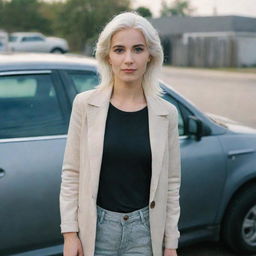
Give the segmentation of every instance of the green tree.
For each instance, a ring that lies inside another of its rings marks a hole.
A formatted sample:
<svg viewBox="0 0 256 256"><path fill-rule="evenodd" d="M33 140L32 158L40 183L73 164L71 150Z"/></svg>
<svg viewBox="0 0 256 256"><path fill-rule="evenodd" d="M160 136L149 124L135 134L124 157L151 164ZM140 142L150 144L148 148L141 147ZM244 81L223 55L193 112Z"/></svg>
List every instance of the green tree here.
<svg viewBox="0 0 256 256"><path fill-rule="evenodd" d="M141 16L146 17L152 17L152 13L149 8L144 7L140 7L136 9L136 13L137 11Z"/></svg>
<svg viewBox="0 0 256 256"><path fill-rule="evenodd" d="M39 31L47 35L54 35L64 37L69 41L70 49L77 51L83 51L86 43L95 44L99 33L103 27L112 17L120 12L130 10L130 0L64 0L53 1L39 0L0 0L0 29L3 29L9 32L20 31Z"/></svg>
<svg viewBox="0 0 256 256"><path fill-rule="evenodd" d="M0 30L3 29L3 22L4 8L4 1L2 0L0 0Z"/></svg>
<svg viewBox="0 0 256 256"><path fill-rule="evenodd" d="M164 0L162 3L161 16L188 16L192 14L194 10L191 6L189 0L176 0L170 5Z"/></svg>
<svg viewBox="0 0 256 256"><path fill-rule="evenodd" d="M41 16L42 15L48 22L48 26L49 33L55 35L55 36L59 36L63 35L59 28L59 26L58 22L62 23L61 19L59 19L60 14L65 5L65 2L61 1L55 2L49 2L41 1L40 4L39 10L38 10Z"/></svg>
<svg viewBox="0 0 256 256"><path fill-rule="evenodd" d="M65 4L59 14L57 23L59 31L61 31L62 35L66 37L70 43L71 49L78 51L83 51L86 43L89 39L93 38L97 38L98 33L101 31L106 22L110 20L112 16L118 13L126 10L130 10L129 5L129 0L67 0Z"/></svg>
<svg viewBox="0 0 256 256"><path fill-rule="evenodd" d="M49 33L49 21L41 15L39 11L40 3L36 0L13 0L9 1L3 1L3 13L1 22L2 28L9 32L18 31L33 31L37 30L45 33Z"/></svg>

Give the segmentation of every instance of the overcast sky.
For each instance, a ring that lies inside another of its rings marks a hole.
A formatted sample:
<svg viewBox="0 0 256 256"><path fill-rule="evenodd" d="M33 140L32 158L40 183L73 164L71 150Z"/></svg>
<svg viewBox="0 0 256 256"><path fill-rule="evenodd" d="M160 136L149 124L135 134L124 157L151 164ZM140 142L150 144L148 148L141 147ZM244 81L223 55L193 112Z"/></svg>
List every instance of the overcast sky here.
<svg viewBox="0 0 256 256"><path fill-rule="evenodd" d="M191 6L196 9L194 15L203 16L212 15L213 13L214 7L216 7L217 13L219 15L238 15L245 16L256 17L256 0L190 0ZM153 14L154 18L159 16L159 12L161 8L161 0L131 0L132 6L135 8L139 6L144 6L149 8ZM172 3L174 0L166 0L168 3Z"/></svg>

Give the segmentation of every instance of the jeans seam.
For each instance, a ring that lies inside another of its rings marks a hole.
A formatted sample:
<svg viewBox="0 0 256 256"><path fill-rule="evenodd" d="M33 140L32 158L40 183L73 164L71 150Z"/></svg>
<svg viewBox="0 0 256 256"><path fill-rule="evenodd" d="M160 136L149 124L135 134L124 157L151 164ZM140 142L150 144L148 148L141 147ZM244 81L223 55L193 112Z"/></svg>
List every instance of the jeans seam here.
<svg viewBox="0 0 256 256"><path fill-rule="evenodd" d="M102 210L100 216L99 220L99 224L102 224L104 220L105 212L103 211Z"/></svg>
<svg viewBox="0 0 256 256"><path fill-rule="evenodd" d="M150 227L147 223L146 219L143 213L140 211L139 214L140 212L141 221L145 228L149 231L150 231Z"/></svg>

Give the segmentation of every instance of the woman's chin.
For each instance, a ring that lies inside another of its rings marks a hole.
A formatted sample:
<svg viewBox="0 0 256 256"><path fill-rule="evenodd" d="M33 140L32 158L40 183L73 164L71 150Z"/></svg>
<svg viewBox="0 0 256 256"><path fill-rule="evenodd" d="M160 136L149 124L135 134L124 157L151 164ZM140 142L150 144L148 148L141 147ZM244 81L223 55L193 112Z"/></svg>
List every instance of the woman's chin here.
<svg viewBox="0 0 256 256"><path fill-rule="evenodd" d="M131 77L125 76L127 77L123 77L118 80L124 83L135 83L142 80L141 79L141 78L136 77L132 76L134 77L130 76Z"/></svg>

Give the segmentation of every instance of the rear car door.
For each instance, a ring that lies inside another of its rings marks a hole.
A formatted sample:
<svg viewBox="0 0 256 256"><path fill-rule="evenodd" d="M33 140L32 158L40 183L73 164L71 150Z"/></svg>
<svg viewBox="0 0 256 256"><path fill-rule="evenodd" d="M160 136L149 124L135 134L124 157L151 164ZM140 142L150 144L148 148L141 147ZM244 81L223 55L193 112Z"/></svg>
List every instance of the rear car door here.
<svg viewBox="0 0 256 256"><path fill-rule="evenodd" d="M66 96L55 72L48 70L40 70L38 71L22 71L0 72L0 200L1 204L0 211L0 255L41 248L60 243L62 238L60 231L59 197L61 177L61 169L68 125L69 113Z"/></svg>

